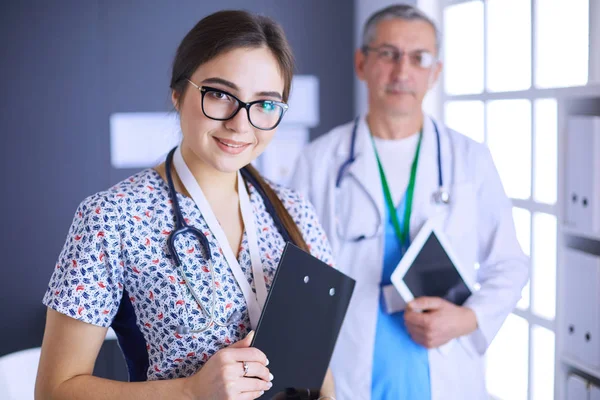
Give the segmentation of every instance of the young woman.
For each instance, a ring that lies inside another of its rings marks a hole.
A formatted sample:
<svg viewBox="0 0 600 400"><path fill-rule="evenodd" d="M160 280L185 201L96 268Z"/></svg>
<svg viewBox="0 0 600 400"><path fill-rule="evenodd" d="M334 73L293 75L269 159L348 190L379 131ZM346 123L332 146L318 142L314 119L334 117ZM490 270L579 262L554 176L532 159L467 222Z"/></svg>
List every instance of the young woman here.
<svg viewBox="0 0 600 400"><path fill-rule="evenodd" d="M292 241L325 262L332 264L330 248L310 203L291 190L265 182L250 164L266 148L286 110L293 71L293 56L280 26L270 19L239 11L222 11L204 18L185 36L176 53L171 81L172 101L180 117L183 140L162 165L141 172L107 190L88 197L79 206L44 299L48 313L36 388L36 399L255 399L272 387L267 355L249 345L286 240ZM115 330L129 368L130 382L116 382L92 376L95 361L109 325ZM322 387L322 399L333 395L333 383L329 373Z"/></svg>

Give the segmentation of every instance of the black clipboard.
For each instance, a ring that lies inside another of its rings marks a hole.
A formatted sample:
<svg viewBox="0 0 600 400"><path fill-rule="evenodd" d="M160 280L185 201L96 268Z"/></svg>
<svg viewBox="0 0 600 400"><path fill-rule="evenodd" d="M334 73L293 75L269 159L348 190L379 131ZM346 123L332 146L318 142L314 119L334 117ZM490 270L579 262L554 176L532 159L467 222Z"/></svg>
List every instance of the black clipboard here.
<svg viewBox="0 0 600 400"><path fill-rule="evenodd" d="M274 376L272 388L263 395L260 399L316 399L327 370L355 285L354 280L288 242L285 248L258 324L251 346L257 348L266 354L270 362L268 367Z"/></svg>

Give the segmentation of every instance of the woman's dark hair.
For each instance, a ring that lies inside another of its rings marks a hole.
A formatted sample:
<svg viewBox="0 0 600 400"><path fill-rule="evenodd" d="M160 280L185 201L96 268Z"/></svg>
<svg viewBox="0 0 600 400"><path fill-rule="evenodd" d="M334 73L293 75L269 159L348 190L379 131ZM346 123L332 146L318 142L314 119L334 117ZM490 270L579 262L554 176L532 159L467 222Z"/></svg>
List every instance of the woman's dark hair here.
<svg viewBox="0 0 600 400"><path fill-rule="evenodd" d="M199 66L226 52L239 48L255 48L266 47L272 52L279 65L279 69L284 79L283 102L288 101L294 69L294 60L292 52L281 26L270 18L236 10L237 11L220 11L206 17L197 23L184 38L178 48L173 64L170 88L177 94L178 102L181 102L188 87L187 81L193 74ZM253 166L249 164L245 168L253 177L274 207L278 217L296 245L308 252L308 248L298 227L277 195L268 183L264 180Z"/></svg>

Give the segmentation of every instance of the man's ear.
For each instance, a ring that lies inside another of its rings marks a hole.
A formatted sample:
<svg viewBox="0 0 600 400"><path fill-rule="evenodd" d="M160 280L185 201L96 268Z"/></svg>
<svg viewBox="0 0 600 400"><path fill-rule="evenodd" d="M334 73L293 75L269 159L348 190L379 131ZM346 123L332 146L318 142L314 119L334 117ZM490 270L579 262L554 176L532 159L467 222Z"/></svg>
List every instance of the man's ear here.
<svg viewBox="0 0 600 400"><path fill-rule="evenodd" d="M431 89L437 82L439 78L439 76L443 68L443 63L439 60L432 69L431 73L430 74L428 88Z"/></svg>
<svg viewBox="0 0 600 400"><path fill-rule="evenodd" d="M366 56L362 49L357 49L355 52L355 58L354 56L356 74L359 80L363 81L365 80L364 65L366 61Z"/></svg>

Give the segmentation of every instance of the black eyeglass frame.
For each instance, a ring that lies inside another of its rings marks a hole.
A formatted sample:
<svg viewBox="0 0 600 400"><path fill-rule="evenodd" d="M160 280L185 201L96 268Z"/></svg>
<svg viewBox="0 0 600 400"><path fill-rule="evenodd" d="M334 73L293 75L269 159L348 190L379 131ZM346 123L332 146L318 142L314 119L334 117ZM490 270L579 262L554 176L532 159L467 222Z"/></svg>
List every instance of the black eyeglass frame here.
<svg viewBox="0 0 600 400"><path fill-rule="evenodd" d="M210 119L220 121L226 121L234 118L241 109L246 109L250 124L257 129L267 131L273 130L278 126L289 107L286 103L273 100L257 100L249 102L244 102L232 94L222 89L206 86L199 86L187 78L186 80L201 92L201 103L203 114ZM204 96L210 92L215 92L222 93L237 101L238 105L237 110L236 108L228 118L217 118L209 116L204 109ZM266 103L279 106L282 110L276 123L272 127L268 128L259 127L253 123L250 114L250 109L254 104L258 104L261 103Z"/></svg>

